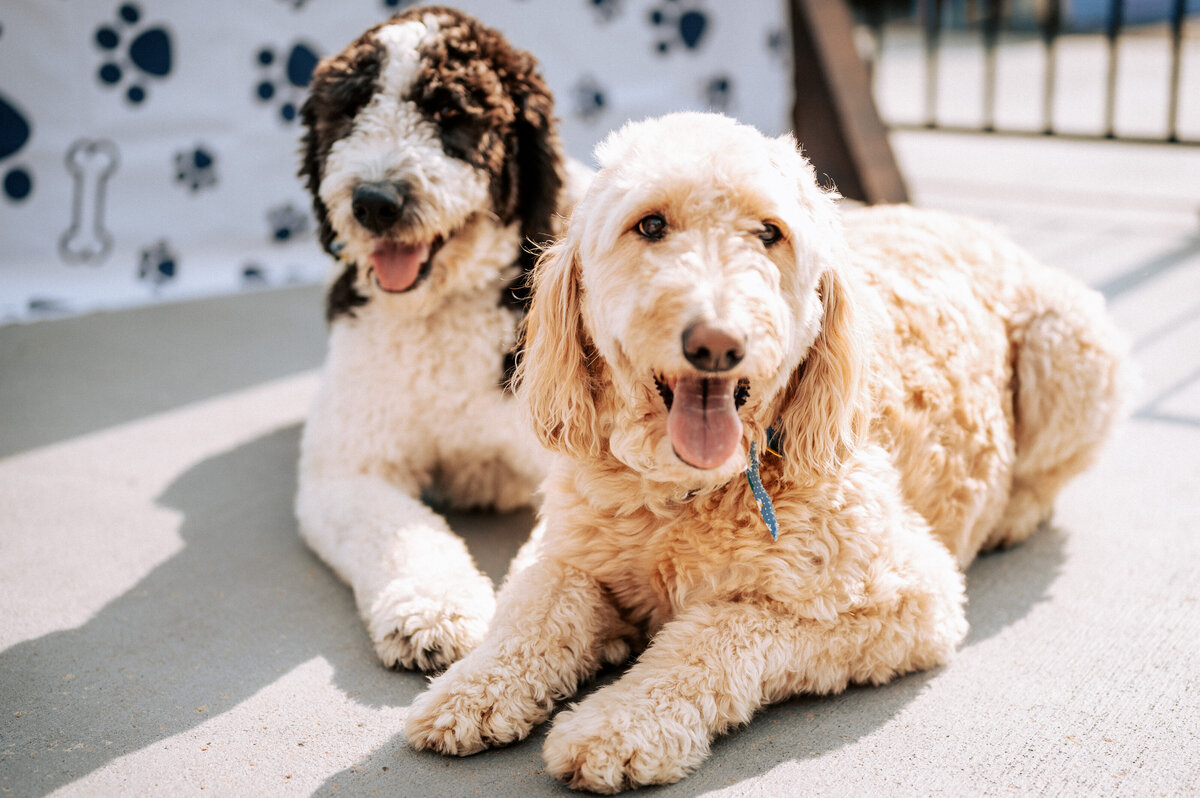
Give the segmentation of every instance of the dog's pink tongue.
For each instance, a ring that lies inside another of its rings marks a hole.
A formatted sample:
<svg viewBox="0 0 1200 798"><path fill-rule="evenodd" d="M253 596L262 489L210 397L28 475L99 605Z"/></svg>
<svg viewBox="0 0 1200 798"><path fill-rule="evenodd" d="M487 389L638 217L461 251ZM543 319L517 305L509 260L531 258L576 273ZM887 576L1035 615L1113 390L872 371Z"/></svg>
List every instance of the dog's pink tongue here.
<svg viewBox="0 0 1200 798"><path fill-rule="evenodd" d="M731 379L701 378L679 378L672 388L674 396L668 416L667 431L676 453L683 461L696 468L713 468L726 461L738 447L742 434L742 425L735 406L734 395L735 381Z"/></svg>
<svg viewBox="0 0 1200 798"><path fill-rule="evenodd" d="M387 242L379 245L373 252L371 258L378 283L386 291L398 292L406 290L414 284L418 277L422 266L429 259L430 244L411 245L401 244L397 242Z"/></svg>

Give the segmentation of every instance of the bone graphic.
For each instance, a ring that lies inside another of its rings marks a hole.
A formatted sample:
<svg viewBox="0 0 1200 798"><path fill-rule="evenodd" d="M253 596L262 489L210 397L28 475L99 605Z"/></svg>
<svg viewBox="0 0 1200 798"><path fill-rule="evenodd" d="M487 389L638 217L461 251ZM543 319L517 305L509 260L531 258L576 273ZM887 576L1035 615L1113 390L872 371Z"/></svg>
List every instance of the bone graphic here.
<svg viewBox="0 0 1200 798"><path fill-rule="evenodd" d="M104 211L107 183L119 164L117 147L113 142L106 140L79 139L73 144L66 154L65 165L73 180L72 215L70 225L59 240L59 254L67 262L96 262L104 260L112 250L113 238L104 227Z"/></svg>

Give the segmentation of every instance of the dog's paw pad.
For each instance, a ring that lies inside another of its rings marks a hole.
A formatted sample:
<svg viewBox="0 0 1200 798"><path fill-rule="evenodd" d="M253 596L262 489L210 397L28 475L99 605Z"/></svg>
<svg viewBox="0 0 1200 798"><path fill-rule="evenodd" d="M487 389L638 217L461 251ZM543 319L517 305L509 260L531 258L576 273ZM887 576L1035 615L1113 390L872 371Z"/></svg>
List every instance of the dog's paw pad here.
<svg viewBox="0 0 1200 798"><path fill-rule="evenodd" d="M445 618L427 623L412 621L404 625L410 629L395 629L376 642L375 649L381 661L386 667L421 670L429 672L442 670L463 656L480 642L486 629L486 624L476 624L460 618Z"/></svg>
<svg viewBox="0 0 1200 798"><path fill-rule="evenodd" d="M377 654L386 667L434 671L442 670L462 657L484 638L494 607L494 599L490 593L459 599L414 595L412 590L403 585L393 585L383 592L374 603L368 625Z"/></svg>
<svg viewBox="0 0 1200 798"><path fill-rule="evenodd" d="M547 719L554 702L547 693L518 678L507 681L496 674L493 663L473 675L465 675L456 669L434 680L429 690L414 701L406 721L405 732L411 746L418 750L431 750L450 755L467 755L492 747L505 745L525 738L535 726Z"/></svg>
<svg viewBox="0 0 1200 798"><path fill-rule="evenodd" d="M589 711L585 705L581 708L561 713L545 742L543 752L547 772L573 788L602 793L614 793L642 786L668 784L679 781L706 757L707 747L703 733L694 728L672 728L649 714L639 717L619 710L611 719Z"/></svg>
<svg viewBox="0 0 1200 798"><path fill-rule="evenodd" d="M482 713L473 713L461 705L462 701L452 702L460 705L452 709L444 700L418 700L413 706L406 723L405 730L410 746L417 750L430 750L446 755L464 756L484 750L487 746L481 728Z"/></svg>
<svg viewBox="0 0 1200 798"><path fill-rule="evenodd" d="M1052 508L1040 501L1028 489L1018 489L1013 494L1002 518L989 535L982 550L1002 549L1022 543L1043 524L1049 521L1052 515Z"/></svg>

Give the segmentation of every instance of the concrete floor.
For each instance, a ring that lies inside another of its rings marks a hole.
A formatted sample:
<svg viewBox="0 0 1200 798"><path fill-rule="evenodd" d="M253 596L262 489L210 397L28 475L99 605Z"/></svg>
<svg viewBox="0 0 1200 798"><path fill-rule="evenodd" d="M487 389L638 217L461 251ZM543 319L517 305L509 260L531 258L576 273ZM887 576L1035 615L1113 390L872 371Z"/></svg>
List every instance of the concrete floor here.
<svg viewBox="0 0 1200 798"><path fill-rule="evenodd" d="M541 796L566 792L541 770L540 734L516 746L460 760L411 752L400 734L406 710L425 678L379 667L345 588L298 541L291 510L300 421L312 395L324 341L318 290L302 288L0 328L0 790L4 795L264 795ZM1053 525L1019 548L979 560L968 572L971 632L955 662L937 670L831 698L799 698L761 712L749 726L718 741L708 762L688 780L653 792L666 796L1103 794L1176 795L1200 791L1200 215L1200 152L1196 151L910 133L893 139L917 203L995 218L1038 255L1101 288L1132 341L1143 384L1134 412L1096 467L1065 491ZM532 519L521 515L454 517L484 569L498 578Z"/></svg>

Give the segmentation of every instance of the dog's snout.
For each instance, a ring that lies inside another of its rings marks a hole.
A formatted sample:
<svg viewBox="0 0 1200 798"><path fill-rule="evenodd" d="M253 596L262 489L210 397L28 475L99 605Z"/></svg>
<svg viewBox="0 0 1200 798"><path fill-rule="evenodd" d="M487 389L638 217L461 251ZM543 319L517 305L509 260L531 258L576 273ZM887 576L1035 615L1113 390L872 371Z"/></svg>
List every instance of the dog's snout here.
<svg viewBox="0 0 1200 798"><path fill-rule="evenodd" d="M723 325L702 321L690 325L682 334L682 343L683 353L688 362L701 371L712 372L722 372L733 368L741 362L745 355L745 337Z"/></svg>
<svg viewBox="0 0 1200 798"><path fill-rule="evenodd" d="M352 209L355 220L372 233L382 234L391 228L398 220L403 209L404 197L400 189L392 183L362 183L354 189L352 200Z"/></svg>

